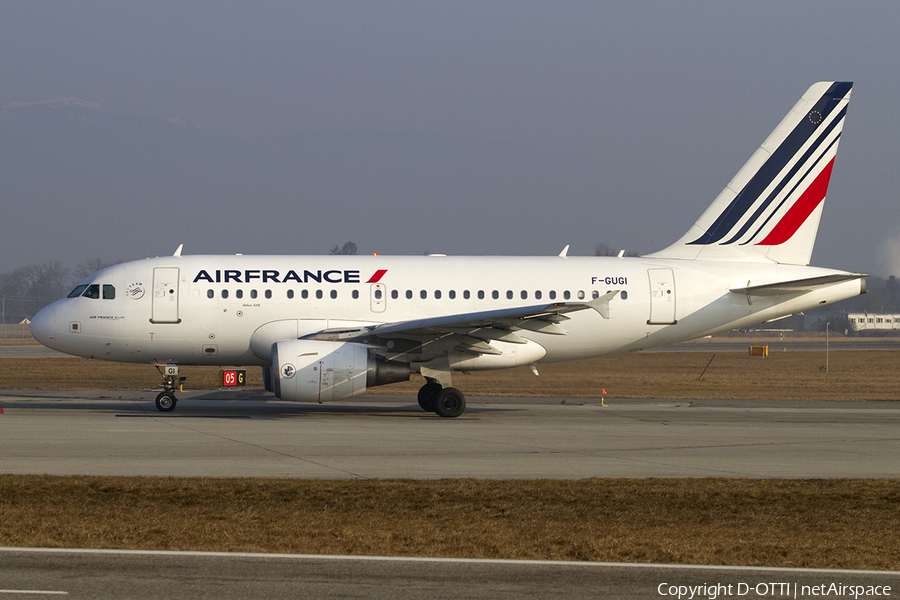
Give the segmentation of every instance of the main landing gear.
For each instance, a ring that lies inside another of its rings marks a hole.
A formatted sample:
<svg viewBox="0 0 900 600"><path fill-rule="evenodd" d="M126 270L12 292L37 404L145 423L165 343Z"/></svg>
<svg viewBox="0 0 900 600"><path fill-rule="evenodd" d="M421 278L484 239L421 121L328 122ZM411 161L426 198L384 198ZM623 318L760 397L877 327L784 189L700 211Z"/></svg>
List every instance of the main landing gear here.
<svg viewBox="0 0 900 600"><path fill-rule="evenodd" d="M155 403L158 410L162 412L170 412L174 410L177 404L177 399L175 395L176 389L180 389L186 378L178 376L178 366L170 363L165 365L155 364L160 373L164 377L163 390L156 398ZM161 370L164 365L165 371Z"/></svg>
<svg viewBox="0 0 900 600"><path fill-rule="evenodd" d="M427 412L433 412L442 417L454 418L463 414L466 404L465 396L462 392L455 388L450 387L444 388L438 383L432 380L427 383L419 390L417 398L421 408Z"/></svg>

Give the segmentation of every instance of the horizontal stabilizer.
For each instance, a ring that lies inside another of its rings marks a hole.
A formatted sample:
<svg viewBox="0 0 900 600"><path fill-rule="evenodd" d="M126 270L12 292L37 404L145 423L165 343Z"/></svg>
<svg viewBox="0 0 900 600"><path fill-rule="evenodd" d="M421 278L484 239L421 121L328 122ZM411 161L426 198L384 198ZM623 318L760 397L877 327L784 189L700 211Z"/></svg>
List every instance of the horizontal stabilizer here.
<svg viewBox="0 0 900 600"><path fill-rule="evenodd" d="M861 280L863 286L866 275L848 273L828 275L803 279L730 289L732 293L760 296L771 296L785 294L796 294L808 292L852 280Z"/></svg>

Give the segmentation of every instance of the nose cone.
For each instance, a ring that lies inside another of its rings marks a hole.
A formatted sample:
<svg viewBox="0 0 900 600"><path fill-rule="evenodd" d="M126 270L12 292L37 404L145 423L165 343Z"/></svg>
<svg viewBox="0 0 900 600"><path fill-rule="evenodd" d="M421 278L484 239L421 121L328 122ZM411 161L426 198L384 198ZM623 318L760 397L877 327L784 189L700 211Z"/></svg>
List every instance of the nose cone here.
<svg viewBox="0 0 900 600"><path fill-rule="evenodd" d="M56 344L55 338L57 334L56 331L56 314L54 306L50 305L38 312L33 318L30 325L31 332L34 338L42 344L53 349Z"/></svg>

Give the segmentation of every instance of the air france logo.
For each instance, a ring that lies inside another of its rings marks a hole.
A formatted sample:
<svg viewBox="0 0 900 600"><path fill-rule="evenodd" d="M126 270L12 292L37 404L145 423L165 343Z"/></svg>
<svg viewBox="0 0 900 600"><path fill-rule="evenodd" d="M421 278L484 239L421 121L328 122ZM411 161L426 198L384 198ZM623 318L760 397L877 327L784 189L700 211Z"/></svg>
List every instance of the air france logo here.
<svg viewBox="0 0 900 600"><path fill-rule="evenodd" d="M204 269L199 271L193 280L193 284L203 281L210 283L250 283L257 281L264 283L328 283L332 284L347 283L361 283L359 270L290 270L285 273L275 270L258 269L238 270L215 270L211 272ZM387 274L387 269L379 269L364 283L378 283Z"/></svg>

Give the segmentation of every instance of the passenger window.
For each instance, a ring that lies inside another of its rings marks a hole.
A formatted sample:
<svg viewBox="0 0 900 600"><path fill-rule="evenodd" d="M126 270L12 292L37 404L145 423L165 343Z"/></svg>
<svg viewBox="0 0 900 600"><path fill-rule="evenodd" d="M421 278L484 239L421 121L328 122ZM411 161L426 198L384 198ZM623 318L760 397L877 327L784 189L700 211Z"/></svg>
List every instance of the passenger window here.
<svg viewBox="0 0 900 600"><path fill-rule="evenodd" d="M579 290L577 294L578 299L582 299L581 300L585 299L585 293L583 290Z"/></svg>
<svg viewBox="0 0 900 600"><path fill-rule="evenodd" d="M266 290L265 293L265 298L267 299L271 299L272 297L272 291L270 290Z"/></svg>
<svg viewBox="0 0 900 600"><path fill-rule="evenodd" d="M540 291L535 291L534 295L536 300L537 298L539 301L542 297L542 292Z"/></svg>
<svg viewBox="0 0 900 600"><path fill-rule="evenodd" d="M258 295L258 294L257 290L254 289L250 291L250 296L252 299L256 299Z"/></svg>
<svg viewBox="0 0 900 600"><path fill-rule="evenodd" d="M398 291L396 290L392 290L391 293L391 298L394 299L398 299L399 295Z"/></svg>
<svg viewBox="0 0 900 600"><path fill-rule="evenodd" d="M235 296L236 298L240 299L243 297L243 293L242 289L238 289L237 291L236 289Z"/></svg>
<svg viewBox="0 0 900 600"><path fill-rule="evenodd" d="M67 298L72 298L81 296L82 294L88 286L86 284L80 285L76 287L73 291L68 294Z"/></svg>
<svg viewBox="0 0 900 600"><path fill-rule="evenodd" d="M304 289L302 290L301 291L301 298L304 299L308 299L309 295L309 294L308 290Z"/></svg>
<svg viewBox="0 0 900 600"><path fill-rule="evenodd" d="M407 290L406 293L406 298L408 299L412 299L413 295L412 291L411 290Z"/></svg>
<svg viewBox="0 0 900 600"><path fill-rule="evenodd" d="M115 288L113 285L105 284L102 287L103 299L110 300L115 299L116 295L115 292Z"/></svg>
<svg viewBox="0 0 900 600"><path fill-rule="evenodd" d="M571 294L570 291L567 290L563 292L563 298L567 300L571 298Z"/></svg>
<svg viewBox="0 0 900 600"><path fill-rule="evenodd" d="M549 293L549 297L551 300L555 300L557 295L556 292L557 291L550 291Z"/></svg>
<svg viewBox="0 0 900 600"><path fill-rule="evenodd" d="M376 300L378 300L382 299L382 290L380 289L376 289L374 292L374 296Z"/></svg>
<svg viewBox="0 0 900 600"><path fill-rule="evenodd" d="M442 295L440 290L435 290L434 295L435 299L440 299Z"/></svg>
<svg viewBox="0 0 900 600"><path fill-rule="evenodd" d="M337 290L331 290L330 295L331 299L336 299L337 297Z"/></svg>
<svg viewBox="0 0 900 600"><path fill-rule="evenodd" d="M477 294L479 300L483 300L485 297L485 293L483 290L479 290Z"/></svg>
<svg viewBox="0 0 900 600"><path fill-rule="evenodd" d="M450 290L448 293L448 295L450 299L454 299L456 298L456 294L455 290Z"/></svg>
<svg viewBox="0 0 900 600"><path fill-rule="evenodd" d="M499 298L499 293L497 290L493 290L495 291L492 291L492 298L495 300Z"/></svg>
<svg viewBox="0 0 900 600"><path fill-rule="evenodd" d="M622 300L626 300L628 296L627 291L623 291L620 293L620 297Z"/></svg>
<svg viewBox="0 0 900 600"><path fill-rule="evenodd" d="M353 290L352 293L352 298L354 299L358 299L359 297L359 291L357 290ZM378 290L379 292L380 293L380 290ZM380 294L379 296L380 299Z"/></svg>
<svg viewBox="0 0 900 600"><path fill-rule="evenodd" d="M521 292L521 299L523 299L523 300L528 298L528 294L527 291L523 290Z"/></svg>
<svg viewBox="0 0 900 600"><path fill-rule="evenodd" d="M463 298L467 300L470 299L470 292L467 290L466 289L463 293Z"/></svg>
<svg viewBox="0 0 900 600"><path fill-rule="evenodd" d="M426 299L427 297L427 293L425 290L421 290L420 293L420 298L422 299Z"/></svg>
<svg viewBox="0 0 900 600"><path fill-rule="evenodd" d="M321 299L323 298L323 294L322 290L316 290L316 291L315 295L317 299Z"/></svg>
<svg viewBox="0 0 900 600"><path fill-rule="evenodd" d="M287 292L287 298L289 299L293 299L294 297L294 290L290 289Z"/></svg>
<svg viewBox="0 0 900 600"><path fill-rule="evenodd" d="M593 290L592 297L594 299L598 299L600 296L599 292L595 290L594 292Z"/></svg>
<svg viewBox="0 0 900 600"><path fill-rule="evenodd" d="M509 290L508 290L506 294L507 299L512 299L514 294L513 295L513 291Z"/></svg>
<svg viewBox="0 0 900 600"><path fill-rule="evenodd" d="M99 284L90 284L82 295L84 297L94 299L100 299L100 288Z"/></svg>
<svg viewBox="0 0 900 600"><path fill-rule="evenodd" d="M223 289L221 293L221 297L224 299L226 299L229 297L229 293L227 289Z"/></svg>
<svg viewBox="0 0 900 600"><path fill-rule="evenodd" d="M207 297L211 299L214 298L214 292L212 289L208 289L207 292Z"/></svg>

